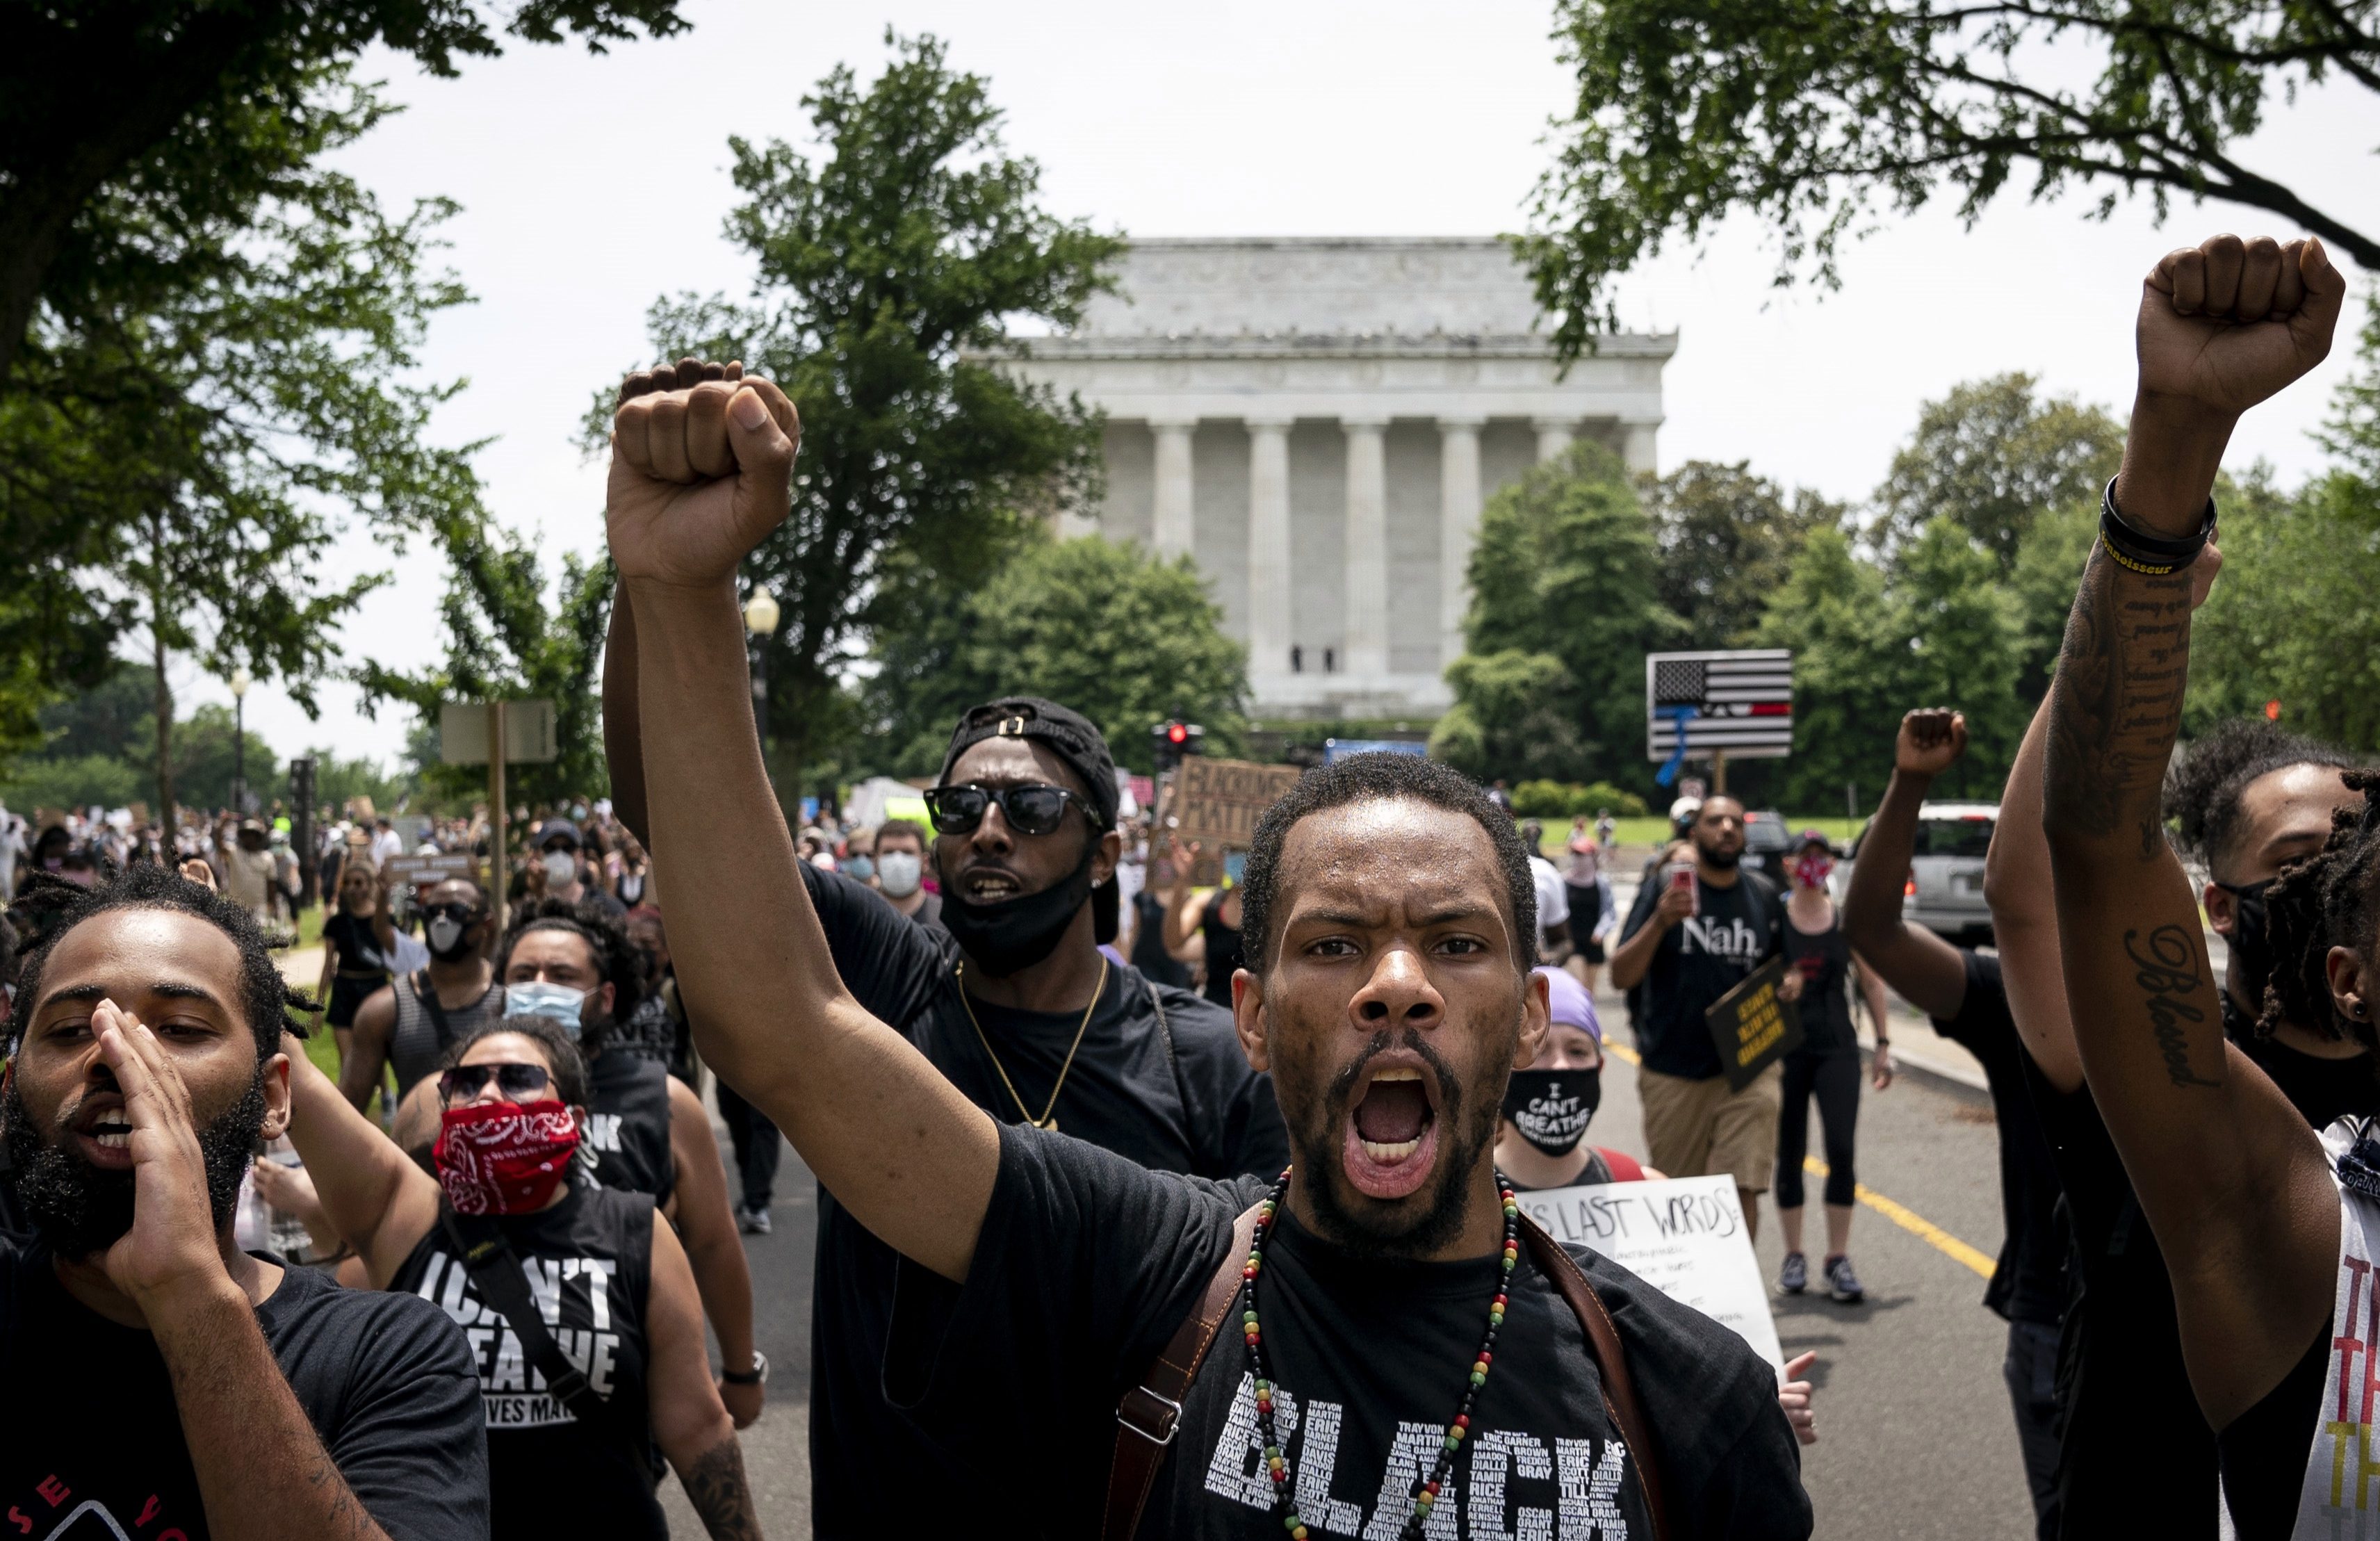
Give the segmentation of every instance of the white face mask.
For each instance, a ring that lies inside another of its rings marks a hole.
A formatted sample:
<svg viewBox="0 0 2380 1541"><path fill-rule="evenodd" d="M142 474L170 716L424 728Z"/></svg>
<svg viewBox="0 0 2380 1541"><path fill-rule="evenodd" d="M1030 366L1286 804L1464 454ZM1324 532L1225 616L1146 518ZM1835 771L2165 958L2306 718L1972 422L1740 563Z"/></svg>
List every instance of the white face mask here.
<svg viewBox="0 0 2380 1541"><path fill-rule="evenodd" d="M441 916L430 921L426 928L426 939L433 954L443 956L454 951L465 928L464 924L445 916Z"/></svg>
<svg viewBox="0 0 2380 1541"><path fill-rule="evenodd" d="M577 879L578 870L577 854L565 849L557 849L544 854L542 861L549 883L555 886L566 886Z"/></svg>
<svg viewBox="0 0 2380 1541"><path fill-rule="evenodd" d="M504 1014L544 1016L563 1025L574 1039L579 1036L586 992L546 981L531 981L506 986Z"/></svg>
<svg viewBox="0 0 2380 1541"><path fill-rule="evenodd" d="M921 857L917 855L905 850L880 854L876 861L877 873L882 892L895 898L905 897L917 892L920 886L922 874Z"/></svg>

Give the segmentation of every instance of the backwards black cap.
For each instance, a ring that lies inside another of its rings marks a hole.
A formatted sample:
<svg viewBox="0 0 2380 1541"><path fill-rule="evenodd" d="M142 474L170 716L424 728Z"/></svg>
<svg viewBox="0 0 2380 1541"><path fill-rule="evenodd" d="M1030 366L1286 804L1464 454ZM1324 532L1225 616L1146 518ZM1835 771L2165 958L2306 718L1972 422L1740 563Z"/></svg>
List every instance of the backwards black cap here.
<svg viewBox="0 0 2380 1541"><path fill-rule="evenodd" d="M1046 745L1076 773L1087 788L1091 811L1102 831L1114 828L1118 819L1119 797L1114 764L1105 739L1097 727L1077 712L1040 698L1011 697L979 705L964 713L953 733L938 779L947 783L953 765L968 747L996 736L1023 739Z"/></svg>
<svg viewBox="0 0 2380 1541"><path fill-rule="evenodd" d="M990 738L1008 737L1043 743L1076 773L1087 788L1090 811L1101 830L1114 830L1119 817L1119 795L1114 762L1100 730L1077 712L1039 697L1010 697L979 705L964 713L954 730L938 780L947 784L953 765L968 747ZM1120 891L1112 879L1092 891L1095 940L1102 945L1114 941L1120 933Z"/></svg>

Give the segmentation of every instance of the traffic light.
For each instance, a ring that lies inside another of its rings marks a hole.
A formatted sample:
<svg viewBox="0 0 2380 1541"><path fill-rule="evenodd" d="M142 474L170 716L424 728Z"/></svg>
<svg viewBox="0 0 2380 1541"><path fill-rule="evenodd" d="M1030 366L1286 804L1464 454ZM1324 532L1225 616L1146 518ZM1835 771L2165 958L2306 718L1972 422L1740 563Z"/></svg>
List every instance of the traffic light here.
<svg viewBox="0 0 2380 1541"><path fill-rule="evenodd" d="M1184 756L1203 753L1204 728L1198 725L1176 720L1157 724L1152 728L1153 754L1156 771L1161 772L1177 768Z"/></svg>

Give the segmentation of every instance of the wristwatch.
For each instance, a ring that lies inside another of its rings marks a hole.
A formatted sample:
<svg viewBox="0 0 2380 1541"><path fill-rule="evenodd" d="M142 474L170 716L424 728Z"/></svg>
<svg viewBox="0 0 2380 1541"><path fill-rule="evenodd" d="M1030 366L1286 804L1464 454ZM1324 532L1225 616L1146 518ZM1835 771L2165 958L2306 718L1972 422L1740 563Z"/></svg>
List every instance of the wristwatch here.
<svg viewBox="0 0 2380 1541"><path fill-rule="evenodd" d="M744 1386L766 1384L770 1372L770 1365L765 1354L756 1348L751 1353L751 1368L746 1372L722 1371L722 1377L726 1384Z"/></svg>

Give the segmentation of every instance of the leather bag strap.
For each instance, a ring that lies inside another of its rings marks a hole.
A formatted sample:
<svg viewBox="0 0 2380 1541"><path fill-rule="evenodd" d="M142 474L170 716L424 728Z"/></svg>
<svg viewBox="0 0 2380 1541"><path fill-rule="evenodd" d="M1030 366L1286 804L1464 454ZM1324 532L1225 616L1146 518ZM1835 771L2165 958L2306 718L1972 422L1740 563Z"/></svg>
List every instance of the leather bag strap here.
<svg viewBox="0 0 2380 1541"><path fill-rule="evenodd" d="M1183 1401L1240 1291L1243 1268L1253 1242L1260 1205L1251 1205L1234 1222L1230 1248L1191 1311L1137 1385L1125 1392L1117 1408L1118 1432L1101 1524L1101 1541L1132 1541L1155 1480L1179 1428Z"/></svg>
<svg viewBox="0 0 2380 1541"><path fill-rule="evenodd" d="M1574 1258L1524 1213L1520 1219L1520 1230L1534 1264L1548 1277L1579 1318L1600 1373L1608 1414L1631 1453L1657 1541L1666 1541L1674 1534L1667 1522L1658 1452L1637 1398L1622 1345L1609 1314Z"/></svg>

